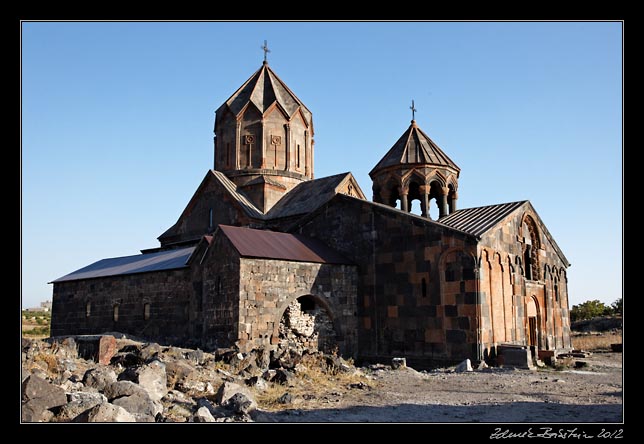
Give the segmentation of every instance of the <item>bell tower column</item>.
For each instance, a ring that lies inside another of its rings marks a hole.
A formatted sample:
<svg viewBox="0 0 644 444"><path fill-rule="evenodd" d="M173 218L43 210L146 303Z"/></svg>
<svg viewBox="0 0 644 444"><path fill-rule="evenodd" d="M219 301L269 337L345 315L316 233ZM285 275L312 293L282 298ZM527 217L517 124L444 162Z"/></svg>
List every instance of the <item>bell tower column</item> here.
<svg viewBox="0 0 644 444"><path fill-rule="evenodd" d="M407 212L409 212L408 205L408 190L407 188L399 187L399 195L401 202L401 210Z"/></svg>
<svg viewBox="0 0 644 444"><path fill-rule="evenodd" d="M439 188L440 192L439 199L439 219L447 215L448 214L447 203L447 197L449 190L447 187L441 187Z"/></svg>
<svg viewBox="0 0 644 444"><path fill-rule="evenodd" d="M426 185L423 185L419 186L419 191L421 195L421 216L424 217L429 217L429 195L430 187Z"/></svg>
<svg viewBox="0 0 644 444"><path fill-rule="evenodd" d="M451 195L449 210L450 213L457 211L457 203L458 195L456 191L453 191Z"/></svg>

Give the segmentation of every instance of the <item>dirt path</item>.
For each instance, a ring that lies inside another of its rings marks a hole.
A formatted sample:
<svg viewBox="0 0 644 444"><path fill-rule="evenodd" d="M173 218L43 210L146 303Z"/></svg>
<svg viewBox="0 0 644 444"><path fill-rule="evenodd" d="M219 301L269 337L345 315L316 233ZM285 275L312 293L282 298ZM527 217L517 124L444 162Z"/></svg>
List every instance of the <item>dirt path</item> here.
<svg viewBox="0 0 644 444"><path fill-rule="evenodd" d="M584 361L589 365L581 370L558 371L549 369L535 371L494 368L464 373L452 373L445 370L430 372L418 372L410 368L399 370L382 369L370 373L370 388L355 388L345 393L331 392L324 397L294 405L295 408L279 412L262 412L255 421L268 422L533 422L539 423L622 422L622 353L595 353L591 357L575 360Z"/></svg>

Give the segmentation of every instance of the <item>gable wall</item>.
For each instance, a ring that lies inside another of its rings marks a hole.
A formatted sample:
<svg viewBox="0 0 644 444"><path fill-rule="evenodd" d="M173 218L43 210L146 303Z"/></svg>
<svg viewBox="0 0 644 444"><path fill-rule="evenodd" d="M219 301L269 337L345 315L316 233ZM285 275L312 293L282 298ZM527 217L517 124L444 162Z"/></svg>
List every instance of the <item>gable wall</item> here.
<svg viewBox="0 0 644 444"><path fill-rule="evenodd" d="M176 225L172 235L160 238L161 246L176 242L197 238L205 234L213 232L217 225L221 224L243 226L252 224L252 219L249 218L244 211L240 209L223 187L214 180L210 180L206 185L199 193L196 200L186 213L182 215ZM211 207L213 210L213 224L211 228L209 225L210 220L209 215Z"/></svg>
<svg viewBox="0 0 644 444"><path fill-rule="evenodd" d="M538 218L530 206L526 205L512 214L482 238L478 254L480 263L482 310L482 345L486 355L495 356L495 347L502 343L511 343L521 345L529 345L529 336L528 305L534 300L539 312L537 337L538 348L542 350L569 349L571 345L566 270L565 265L546 236L543 229L538 223ZM521 227L523 219L527 214L537 223L540 246L538 250L539 274L535 279L528 279L524 261L522 237L524 236Z"/></svg>

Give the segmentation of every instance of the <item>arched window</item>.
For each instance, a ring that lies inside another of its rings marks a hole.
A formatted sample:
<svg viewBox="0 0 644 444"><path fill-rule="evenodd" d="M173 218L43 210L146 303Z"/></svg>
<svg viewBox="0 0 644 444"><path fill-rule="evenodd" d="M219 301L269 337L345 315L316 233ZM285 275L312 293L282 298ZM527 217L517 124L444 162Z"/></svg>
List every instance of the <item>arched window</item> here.
<svg viewBox="0 0 644 444"><path fill-rule="evenodd" d="M555 301L559 302L559 293L558 280L556 277L554 280L554 287L553 285L554 295Z"/></svg>
<svg viewBox="0 0 644 444"><path fill-rule="evenodd" d="M213 227L213 222L214 222L213 218L214 214L213 208L210 208L209 211L209 222L208 227L211 228Z"/></svg>
<svg viewBox="0 0 644 444"><path fill-rule="evenodd" d="M145 303L143 308L144 308L143 312L144 318L146 321L150 319L150 303Z"/></svg>
<svg viewBox="0 0 644 444"><path fill-rule="evenodd" d="M421 282L421 287L422 297L425 298L427 297L427 283L425 278L423 278Z"/></svg>
<svg viewBox="0 0 644 444"><path fill-rule="evenodd" d="M113 320L114 322L118 322L119 316L119 305L114 305L113 308Z"/></svg>
<svg viewBox="0 0 644 444"><path fill-rule="evenodd" d="M86 318L89 318L91 314L91 303L92 302L88 301L86 303L86 310L85 314Z"/></svg>
<svg viewBox="0 0 644 444"><path fill-rule="evenodd" d="M540 278L538 253L540 248L540 242L537 227L535 221L529 216L525 217L521 227L521 231L523 246L523 258L525 277L529 280L539 280Z"/></svg>

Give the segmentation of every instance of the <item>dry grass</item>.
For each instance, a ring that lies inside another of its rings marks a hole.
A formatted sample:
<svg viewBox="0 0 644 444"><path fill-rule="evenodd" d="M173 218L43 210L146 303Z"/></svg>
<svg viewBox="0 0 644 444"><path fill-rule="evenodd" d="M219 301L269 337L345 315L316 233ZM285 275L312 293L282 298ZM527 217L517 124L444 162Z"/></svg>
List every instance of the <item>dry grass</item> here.
<svg viewBox="0 0 644 444"><path fill-rule="evenodd" d="M614 333L594 333L592 334L577 335L572 337L572 344L574 349L590 351L601 350L611 350L611 344L618 343L622 343L622 335Z"/></svg>
<svg viewBox="0 0 644 444"><path fill-rule="evenodd" d="M255 397L259 407L262 409L272 411L279 410L285 406L277 401L281 396L288 392L293 393L292 389L285 385L281 385L276 383L268 383L268 387L262 390L258 389L254 389Z"/></svg>
<svg viewBox="0 0 644 444"><path fill-rule="evenodd" d="M305 355L295 374L294 382L289 385L281 385L277 383L268 383L267 389L253 389L257 401L260 408L271 411L279 410L290 406L279 403L278 399L288 391L294 399L306 396L314 399L338 393L345 394L349 389L349 385L362 382L369 385L373 385L362 372L350 373L345 373L335 368L328 369L322 355Z"/></svg>
<svg viewBox="0 0 644 444"><path fill-rule="evenodd" d="M48 353L40 352L34 356L34 363L37 364L43 363L42 364L49 376L57 376L60 372L57 359L55 355Z"/></svg>

